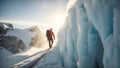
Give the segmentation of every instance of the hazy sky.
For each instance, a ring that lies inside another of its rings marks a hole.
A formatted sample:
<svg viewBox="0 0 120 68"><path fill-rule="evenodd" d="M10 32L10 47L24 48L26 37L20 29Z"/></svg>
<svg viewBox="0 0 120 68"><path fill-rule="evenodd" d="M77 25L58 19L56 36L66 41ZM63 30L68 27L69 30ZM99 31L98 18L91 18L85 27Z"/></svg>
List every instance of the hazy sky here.
<svg viewBox="0 0 120 68"><path fill-rule="evenodd" d="M29 25L27 26L37 24L41 25L40 27L44 28L45 27L50 27L51 25L51 27L56 25L60 25L60 22L62 25L63 19L64 21L66 11L66 7L68 0L0 0L0 21L14 23L12 24L16 27L27 27L25 26ZM49 24L49 26L46 26L46 24Z"/></svg>

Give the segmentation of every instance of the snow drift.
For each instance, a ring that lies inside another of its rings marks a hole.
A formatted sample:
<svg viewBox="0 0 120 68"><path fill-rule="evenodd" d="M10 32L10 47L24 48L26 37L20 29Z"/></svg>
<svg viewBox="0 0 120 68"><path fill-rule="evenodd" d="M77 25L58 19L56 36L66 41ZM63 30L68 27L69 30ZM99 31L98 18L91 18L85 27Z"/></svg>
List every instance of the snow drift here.
<svg viewBox="0 0 120 68"><path fill-rule="evenodd" d="M48 53L44 50L48 48L46 36L43 34L37 26L32 27L24 29L14 28L13 28L12 24L8 23L1 23L0 21L0 68L11 68L9 67L13 68L12 65L15 66L13 65L19 64L21 66L27 66L27 67L31 65L36 62L39 58L40 57L45 54ZM22 63L20 64L18 63Z"/></svg>
<svg viewBox="0 0 120 68"><path fill-rule="evenodd" d="M40 61L39 60L39 64L36 65L35 68L39 67L40 68L120 68L120 1L118 0L77 0L74 5L70 7L68 11L68 15L66 19L66 22L64 28L60 30L58 37L59 37L59 40L56 47L50 52Z"/></svg>

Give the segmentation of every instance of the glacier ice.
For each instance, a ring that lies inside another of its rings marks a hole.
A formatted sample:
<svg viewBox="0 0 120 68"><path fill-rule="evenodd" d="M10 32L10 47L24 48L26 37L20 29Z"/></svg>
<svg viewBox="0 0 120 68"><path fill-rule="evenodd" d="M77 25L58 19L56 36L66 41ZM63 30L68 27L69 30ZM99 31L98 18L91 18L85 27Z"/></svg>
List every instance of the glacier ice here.
<svg viewBox="0 0 120 68"><path fill-rule="evenodd" d="M120 0L77 0L74 5L75 6L71 6L71 7L68 11L68 16L66 17L66 21L65 25L60 31L58 34L59 39L56 47L44 57L43 58L39 63L39 64L35 66L35 68L39 67L46 68L85 68L120 68Z"/></svg>

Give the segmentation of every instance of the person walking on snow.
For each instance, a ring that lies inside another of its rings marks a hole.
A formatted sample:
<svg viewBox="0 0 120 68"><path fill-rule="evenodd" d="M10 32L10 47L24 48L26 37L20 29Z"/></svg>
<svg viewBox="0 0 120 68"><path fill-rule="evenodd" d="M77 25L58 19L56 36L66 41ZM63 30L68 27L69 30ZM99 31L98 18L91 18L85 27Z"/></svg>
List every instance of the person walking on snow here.
<svg viewBox="0 0 120 68"><path fill-rule="evenodd" d="M49 44L49 46L51 49L54 41L55 39L54 31L53 33L52 28L49 28L51 29L46 31L46 36L48 40ZM53 39L54 36L54 40Z"/></svg>

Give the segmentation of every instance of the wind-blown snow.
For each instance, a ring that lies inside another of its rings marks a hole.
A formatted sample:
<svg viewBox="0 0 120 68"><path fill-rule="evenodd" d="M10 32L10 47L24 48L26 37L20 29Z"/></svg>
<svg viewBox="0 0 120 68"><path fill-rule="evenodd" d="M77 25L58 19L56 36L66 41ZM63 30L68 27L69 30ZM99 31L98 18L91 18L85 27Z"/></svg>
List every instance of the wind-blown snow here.
<svg viewBox="0 0 120 68"><path fill-rule="evenodd" d="M30 44L31 40L36 34L36 33L31 31L28 29L19 29L15 28L14 30L7 32L6 36L16 36L17 38L22 40L26 46L28 48Z"/></svg>
<svg viewBox="0 0 120 68"><path fill-rule="evenodd" d="M22 67L26 68L26 66L28 67L35 63L45 54L50 50L46 48L50 48L49 47L46 36L42 34L42 33L37 26L33 26L35 27L31 27L26 29L19 29L17 28L10 30L9 29L5 35L6 36L14 36L18 39L22 40L25 45L27 49L25 49L25 50L15 54L13 54L8 50L7 50L3 47L1 45L0 50L0 68L13 68L18 67L22 68L20 67L24 68ZM0 24L0 26L4 26L4 24ZM10 24L5 24L6 26ZM11 24L10 25L12 28Z"/></svg>
<svg viewBox="0 0 120 68"><path fill-rule="evenodd" d="M118 0L77 0L75 4L68 10L68 15L66 19L66 24L62 30L61 29L58 36L59 38L59 40L56 47L50 52L40 61L38 65L35 66L35 68L39 67L40 68L81 68L120 68L120 1Z"/></svg>

